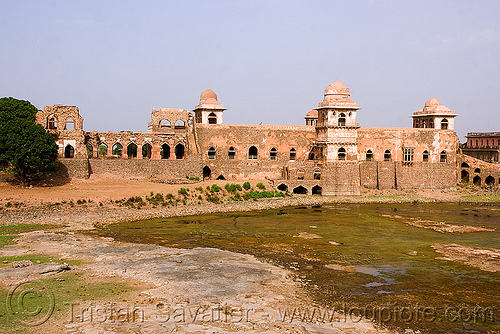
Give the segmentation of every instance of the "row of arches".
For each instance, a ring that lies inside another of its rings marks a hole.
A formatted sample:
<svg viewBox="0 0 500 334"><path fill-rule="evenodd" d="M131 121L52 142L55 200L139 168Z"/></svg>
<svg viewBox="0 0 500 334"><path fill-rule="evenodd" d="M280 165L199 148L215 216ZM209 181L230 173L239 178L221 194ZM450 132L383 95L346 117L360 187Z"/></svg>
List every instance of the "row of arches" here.
<svg viewBox="0 0 500 334"><path fill-rule="evenodd" d="M172 128L171 123L170 121L166 119L162 119L159 123L159 127L163 129L165 129ZM185 127L185 122L181 120L177 120L174 124L174 129L184 129Z"/></svg>
<svg viewBox="0 0 500 334"><path fill-rule="evenodd" d="M248 153L247 157L251 160L258 159L258 150L256 146L252 146L248 148ZM212 160L216 158L217 152L216 147L210 146L207 152L208 159ZM269 156L270 160L277 160L278 154L277 148L272 147L269 152ZM227 152L227 157L231 160L235 159L236 153L235 148L231 146ZM296 160L297 153L295 148L291 148L289 151L289 160Z"/></svg>
<svg viewBox="0 0 500 334"><path fill-rule="evenodd" d="M50 115L47 119L47 129L54 130L58 129L58 122L57 118L53 115ZM75 128L75 121L71 118L67 118L62 129L65 130L74 130Z"/></svg>
<svg viewBox="0 0 500 334"><path fill-rule="evenodd" d="M414 128L434 128L434 118L414 118ZM445 118L441 120L440 125L441 130L448 130L449 126L449 121Z"/></svg>
<svg viewBox="0 0 500 334"><path fill-rule="evenodd" d="M489 175L484 180L484 185L489 186L494 186L497 184L500 184L500 179L499 177L498 183L495 182L495 178L493 176ZM471 180L470 181L471 176L467 170L462 170L461 174L461 178L462 182L469 183ZM472 179L472 184L479 186L483 185L481 176L479 175L475 175Z"/></svg>
<svg viewBox="0 0 500 334"><path fill-rule="evenodd" d="M292 191L295 194L308 194L309 190L305 187L301 185L298 186L293 188ZM314 195L321 195L322 193L322 187L318 185L316 185L311 188L311 194ZM279 185L278 185L277 189L281 191L285 191L289 190L287 185L283 183Z"/></svg>
<svg viewBox="0 0 500 334"><path fill-rule="evenodd" d="M372 150L368 148L365 155L365 161L374 161L374 154ZM392 161L392 154L390 150L384 150L383 161ZM346 152L344 148L340 148L338 152L338 160L345 160ZM422 162L429 162L429 152L425 149L422 154ZM440 162L447 162L447 153L444 149L440 154ZM412 150L410 155L405 152L404 157L404 161L413 161L414 157Z"/></svg>
<svg viewBox="0 0 500 334"><path fill-rule="evenodd" d="M132 159L140 156L144 159L151 159L153 148L151 144L147 143L141 146L140 151L137 144L131 143L126 146L127 158ZM160 146L160 159L170 159L171 157L175 157L175 159L183 159L186 153L185 146L180 143L176 145L171 149L170 145L165 143ZM114 143L111 149L111 155L114 157L123 158L123 145L120 143ZM97 148L97 157L102 158L109 156L109 146L105 143L100 143ZM94 157L94 149L91 143L86 143L87 153L89 158ZM74 156L67 156L65 151L65 157L71 158Z"/></svg>

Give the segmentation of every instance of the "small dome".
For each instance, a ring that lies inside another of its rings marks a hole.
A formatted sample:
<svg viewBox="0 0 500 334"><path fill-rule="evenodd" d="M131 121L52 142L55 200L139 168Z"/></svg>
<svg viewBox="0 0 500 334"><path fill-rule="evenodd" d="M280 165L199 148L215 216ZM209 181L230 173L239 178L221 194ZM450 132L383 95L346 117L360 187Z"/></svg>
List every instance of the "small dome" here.
<svg viewBox="0 0 500 334"><path fill-rule="evenodd" d="M441 105L441 102L436 98L434 97L426 101L425 106L436 106Z"/></svg>
<svg viewBox="0 0 500 334"><path fill-rule="evenodd" d="M335 82L331 84L325 89L325 93L327 93L330 91L339 91L344 90L349 88L346 85L339 81L335 81Z"/></svg>
<svg viewBox="0 0 500 334"><path fill-rule="evenodd" d="M200 96L200 100L206 100L210 98L217 100L217 96L215 92L214 92L210 89L206 89Z"/></svg>
<svg viewBox="0 0 500 334"><path fill-rule="evenodd" d="M316 117L317 119L318 115L318 110L314 109L310 111L306 114L306 117Z"/></svg>

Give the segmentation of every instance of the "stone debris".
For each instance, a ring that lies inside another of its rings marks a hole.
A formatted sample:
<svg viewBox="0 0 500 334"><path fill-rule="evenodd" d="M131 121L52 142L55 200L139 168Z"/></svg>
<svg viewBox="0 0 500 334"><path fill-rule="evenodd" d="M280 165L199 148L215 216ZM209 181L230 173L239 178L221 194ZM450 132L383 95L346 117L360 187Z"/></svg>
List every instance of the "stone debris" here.
<svg viewBox="0 0 500 334"><path fill-rule="evenodd" d="M21 268L26 267L33 266L33 264L31 260L23 260L19 261L13 261L12 263L12 267L15 268Z"/></svg>
<svg viewBox="0 0 500 334"><path fill-rule="evenodd" d="M292 237L296 237L306 239L319 239L324 237L319 236L319 235L306 232L302 232L297 235L296 235Z"/></svg>

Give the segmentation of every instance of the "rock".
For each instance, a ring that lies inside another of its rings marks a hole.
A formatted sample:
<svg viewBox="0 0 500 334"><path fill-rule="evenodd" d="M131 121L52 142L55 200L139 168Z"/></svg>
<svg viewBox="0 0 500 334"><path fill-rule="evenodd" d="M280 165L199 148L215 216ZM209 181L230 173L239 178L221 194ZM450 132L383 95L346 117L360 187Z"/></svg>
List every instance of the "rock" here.
<svg viewBox="0 0 500 334"><path fill-rule="evenodd" d="M409 251L411 252L407 252L406 254L412 256L417 256L418 254L418 252L416 251Z"/></svg>
<svg viewBox="0 0 500 334"><path fill-rule="evenodd" d="M31 260L22 260L20 261L13 261L12 263L12 267L15 268L19 268L33 266L33 264Z"/></svg>
<svg viewBox="0 0 500 334"><path fill-rule="evenodd" d="M309 228L314 229L318 228L317 227L317 226L312 225L310 226L309 227Z"/></svg>
<svg viewBox="0 0 500 334"><path fill-rule="evenodd" d="M8 260L4 260L3 263L5 264L9 262Z"/></svg>
<svg viewBox="0 0 500 334"><path fill-rule="evenodd" d="M42 262L39 260L37 260L36 263L39 264Z"/></svg>
<svg viewBox="0 0 500 334"><path fill-rule="evenodd" d="M330 241L328 242L332 245L338 246L343 245L345 244L341 242Z"/></svg>

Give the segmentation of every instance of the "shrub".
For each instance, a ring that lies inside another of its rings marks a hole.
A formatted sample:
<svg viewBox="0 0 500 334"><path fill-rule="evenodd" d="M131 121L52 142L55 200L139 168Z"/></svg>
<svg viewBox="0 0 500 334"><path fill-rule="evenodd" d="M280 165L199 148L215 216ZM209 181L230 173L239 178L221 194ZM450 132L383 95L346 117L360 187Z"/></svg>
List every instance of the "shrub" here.
<svg viewBox="0 0 500 334"><path fill-rule="evenodd" d="M214 192L219 192L221 190L221 186L220 188L217 184L213 184L210 188L209 190L213 193Z"/></svg>
<svg viewBox="0 0 500 334"><path fill-rule="evenodd" d="M266 188L264 184L262 182L258 182L260 183L257 183L256 187L257 185L257 189L258 188L262 190L264 190Z"/></svg>
<svg viewBox="0 0 500 334"><path fill-rule="evenodd" d="M188 195L188 193L189 189L187 188L180 188L178 191L179 194L185 197L189 196Z"/></svg>
<svg viewBox="0 0 500 334"><path fill-rule="evenodd" d="M250 182L246 181L245 183L244 181L243 187L245 190L249 190L251 187Z"/></svg>
<svg viewBox="0 0 500 334"><path fill-rule="evenodd" d="M197 190L201 192L203 192L203 188L200 186L198 187L196 187L195 190Z"/></svg>
<svg viewBox="0 0 500 334"><path fill-rule="evenodd" d="M208 195L207 197L207 201L215 204L219 204L220 202L220 200L218 196L214 194L215 195Z"/></svg>

